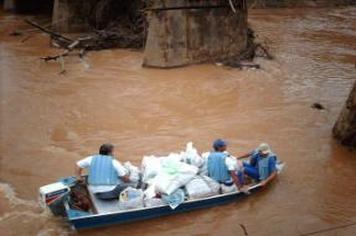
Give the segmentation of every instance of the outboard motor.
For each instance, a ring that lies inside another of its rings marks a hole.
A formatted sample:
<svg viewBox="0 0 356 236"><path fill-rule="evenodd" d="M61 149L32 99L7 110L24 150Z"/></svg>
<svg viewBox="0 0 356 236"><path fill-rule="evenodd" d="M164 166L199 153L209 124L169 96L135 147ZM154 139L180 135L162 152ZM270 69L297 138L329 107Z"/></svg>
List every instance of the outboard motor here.
<svg viewBox="0 0 356 236"><path fill-rule="evenodd" d="M40 187L39 191L40 193L41 205L44 207L48 207L55 216L66 216L66 213L65 204L68 199L69 194L70 192L70 188L62 182L57 182L52 184L51 184Z"/></svg>

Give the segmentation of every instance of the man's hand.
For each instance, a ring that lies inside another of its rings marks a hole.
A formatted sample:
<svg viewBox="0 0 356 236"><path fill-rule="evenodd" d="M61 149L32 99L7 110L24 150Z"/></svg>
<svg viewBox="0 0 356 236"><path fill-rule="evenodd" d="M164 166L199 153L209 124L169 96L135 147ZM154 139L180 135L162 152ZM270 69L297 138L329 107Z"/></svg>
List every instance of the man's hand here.
<svg viewBox="0 0 356 236"><path fill-rule="evenodd" d="M126 183L130 182L129 175L126 175L121 177L124 182Z"/></svg>
<svg viewBox="0 0 356 236"><path fill-rule="evenodd" d="M262 187L266 187L268 183L268 181L264 180L260 182L260 186Z"/></svg>
<svg viewBox="0 0 356 236"><path fill-rule="evenodd" d="M75 169L75 173L77 181L81 183L82 182L84 182L84 177L82 175L82 170L84 169L78 166L76 166Z"/></svg>
<svg viewBox="0 0 356 236"><path fill-rule="evenodd" d="M83 176L76 176L76 179L78 183L84 183L85 181L85 177Z"/></svg>
<svg viewBox="0 0 356 236"><path fill-rule="evenodd" d="M276 179L277 173L275 170L268 178L260 182L261 187L263 187L267 186L267 184L271 182L275 177Z"/></svg>

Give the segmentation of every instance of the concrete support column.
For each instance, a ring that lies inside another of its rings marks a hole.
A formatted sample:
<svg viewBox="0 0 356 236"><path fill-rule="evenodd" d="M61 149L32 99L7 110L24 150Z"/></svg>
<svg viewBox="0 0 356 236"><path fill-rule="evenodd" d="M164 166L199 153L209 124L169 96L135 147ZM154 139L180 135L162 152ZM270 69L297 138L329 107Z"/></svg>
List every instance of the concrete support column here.
<svg viewBox="0 0 356 236"><path fill-rule="evenodd" d="M15 10L15 0L4 0L3 7L4 10L7 11L11 11Z"/></svg>
<svg viewBox="0 0 356 236"><path fill-rule="evenodd" d="M78 32L85 31L89 30L90 26L89 21L90 11L92 6L95 1L91 0L54 0L52 23L53 29L59 32Z"/></svg>
<svg viewBox="0 0 356 236"><path fill-rule="evenodd" d="M245 0L234 0L236 12L235 14L231 9L227 0L209 0L205 1L195 0L170 0L156 1L152 0L150 6L150 10L147 17L148 23L148 33L145 48L143 66L160 67L165 68L181 66L188 64L219 60L233 56L239 55L247 46L247 12Z"/></svg>
<svg viewBox="0 0 356 236"><path fill-rule="evenodd" d="M341 142L341 144L355 148L356 148L356 83L355 81L354 85L346 102L333 129L333 134L335 138Z"/></svg>

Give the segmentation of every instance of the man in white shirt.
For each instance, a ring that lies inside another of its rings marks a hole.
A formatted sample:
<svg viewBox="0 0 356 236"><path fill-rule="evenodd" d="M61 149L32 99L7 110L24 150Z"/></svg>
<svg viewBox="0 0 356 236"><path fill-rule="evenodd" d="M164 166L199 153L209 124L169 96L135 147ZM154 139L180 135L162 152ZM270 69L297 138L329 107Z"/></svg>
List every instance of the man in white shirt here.
<svg viewBox="0 0 356 236"><path fill-rule="evenodd" d="M83 169L88 169L88 185L90 189L93 193L101 192L105 192L113 190L117 185L122 185L129 181L129 177L126 169L122 166L120 162L113 158L114 150L114 146L111 144L102 144L99 150L99 154L87 157L77 162L76 169L76 175L80 180Z"/></svg>
<svg viewBox="0 0 356 236"><path fill-rule="evenodd" d="M236 159L236 157L232 156L231 155L227 153L227 156L225 160L225 164L227 168L230 173L232 179L238 189L245 191L245 189L243 189L244 181L243 170L243 166L242 162Z"/></svg>

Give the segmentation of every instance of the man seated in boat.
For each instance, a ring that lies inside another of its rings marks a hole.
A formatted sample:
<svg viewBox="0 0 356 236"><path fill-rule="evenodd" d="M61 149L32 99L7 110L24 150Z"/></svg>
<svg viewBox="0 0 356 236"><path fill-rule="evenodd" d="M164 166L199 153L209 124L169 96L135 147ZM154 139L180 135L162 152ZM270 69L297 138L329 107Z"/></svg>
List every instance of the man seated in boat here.
<svg viewBox="0 0 356 236"><path fill-rule="evenodd" d="M221 139L217 139L213 144L214 151L209 154L207 163L208 169L208 176L221 184L228 186L235 184L238 189L241 189L242 183L238 176L238 168L237 163L231 161L230 155L226 152L227 147L227 143Z"/></svg>
<svg viewBox="0 0 356 236"><path fill-rule="evenodd" d="M99 154L93 155L85 158L77 162L76 171L77 178L81 179L83 169L88 169L88 177L87 181L91 191L95 193L99 192L103 192L110 191L119 185L123 185L127 182L129 182L129 177L127 171L121 164L118 160L114 159L114 145L110 144L102 144L99 150Z"/></svg>
<svg viewBox="0 0 356 236"><path fill-rule="evenodd" d="M237 158L239 159L244 158L251 157L249 163L243 162L244 169L244 173L248 176L261 183L261 186L265 186L273 180L277 175L277 156L271 150L270 146L266 143L261 143L259 147L251 152Z"/></svg>

